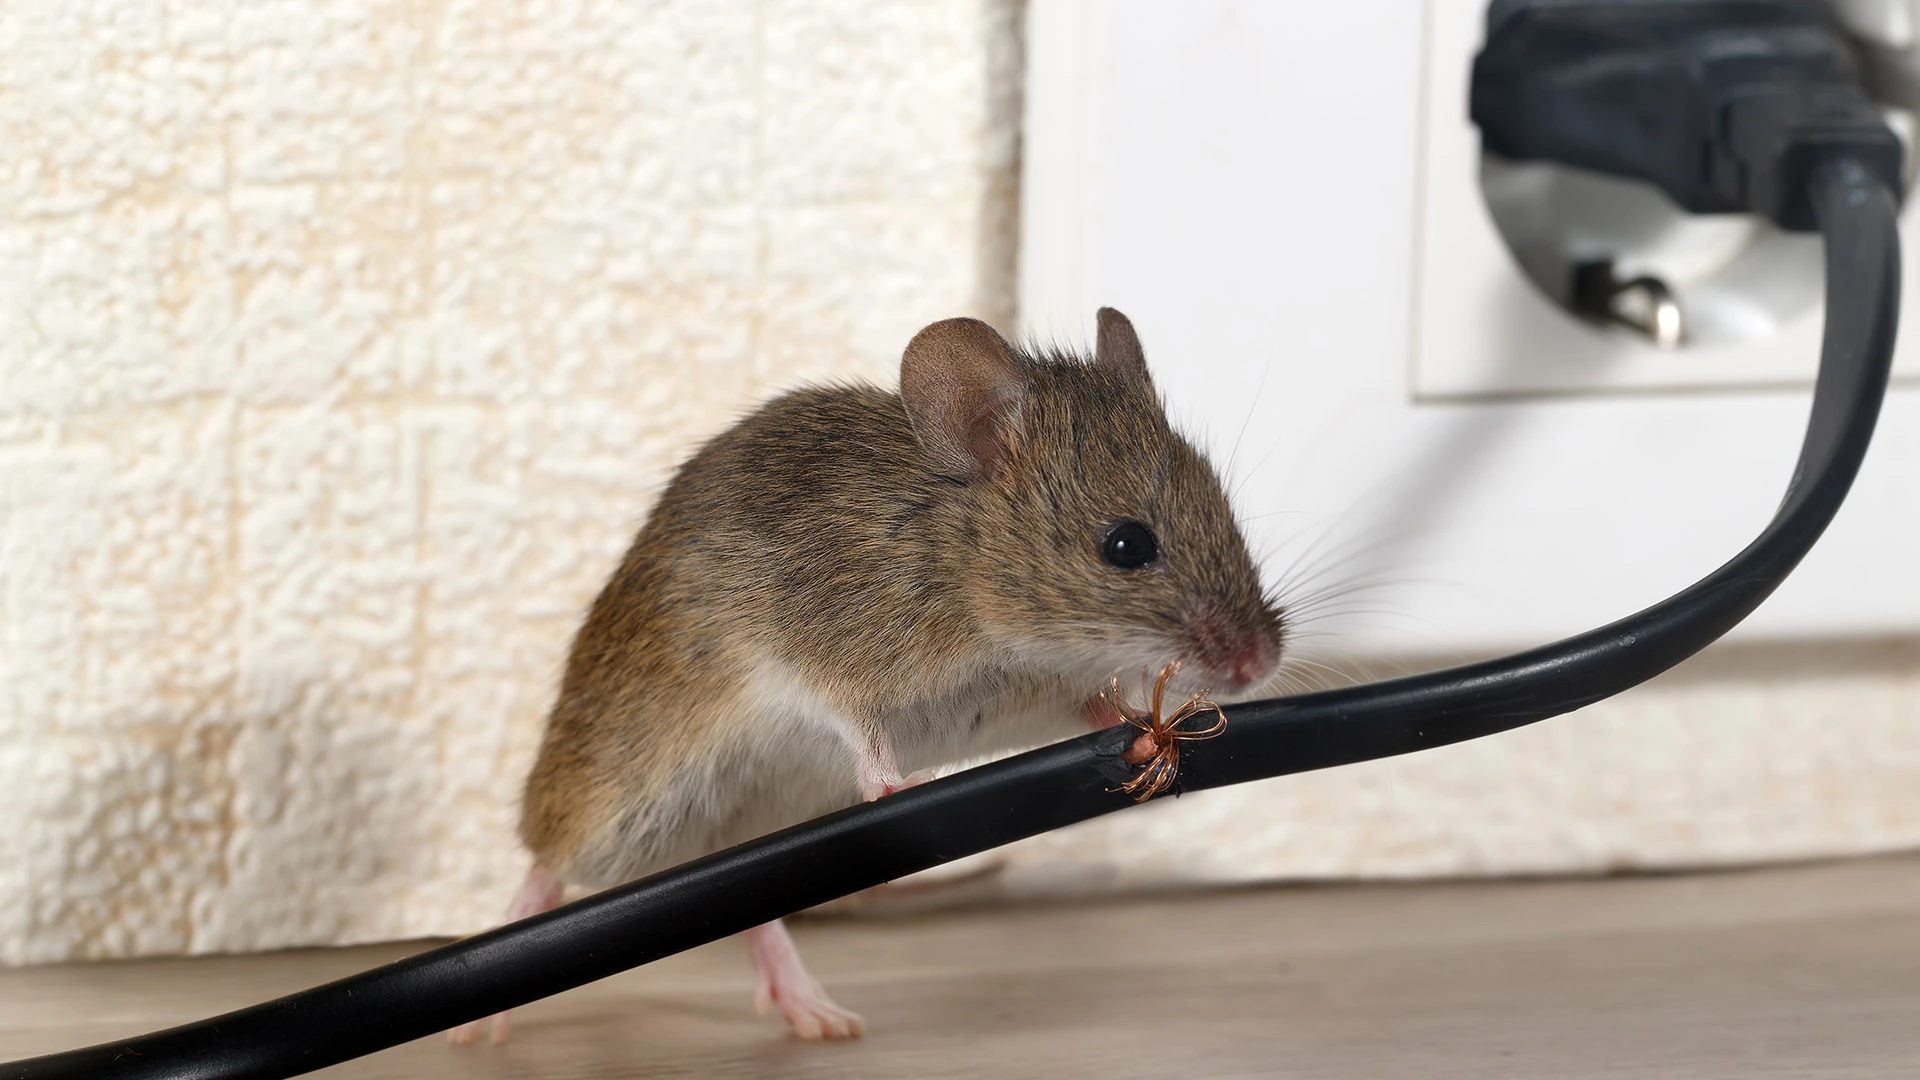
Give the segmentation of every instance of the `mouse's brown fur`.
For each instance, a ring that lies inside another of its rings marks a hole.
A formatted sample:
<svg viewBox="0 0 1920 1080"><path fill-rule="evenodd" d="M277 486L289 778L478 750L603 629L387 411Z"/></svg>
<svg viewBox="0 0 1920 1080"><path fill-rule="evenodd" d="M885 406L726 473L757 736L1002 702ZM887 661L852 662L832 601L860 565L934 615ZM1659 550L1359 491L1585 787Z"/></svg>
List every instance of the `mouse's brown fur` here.
<svg viewBox="0 0 1920 1080"><path fill-rule="evenodd" d="M1074 706L1096 694L1109 674L1186 658L1215 671L1249 641L1276 659L1281 631L1217 479L1204 457L1169 427L1129 323L1103 309L1098 359L1019 354L973 319L937 324L917 338L902 366L909 398L865 385L804 389L774 400L705 445L679 470L579 631L525 797L521 836L543 865L580 884L609 885L857 800L844 749L819 723L823 713L890 742L910 768L1071 728ZM1149 523L1162 550L1155 565L1125 572L1101 562L1102 531L1120 519Z"/></svg>
<svg viewBox="0 0 1920 1080"><path fill-rule="evenodd" d="M1210 464L1169 426L1131 323L1102 308L1095 358L1018 353L978 320L952 319L923 329L904 353L900 394L864 385L806 389L777 398L706 444L678 471L580 629L524 797L520 836L539 860L516 911L551 905L559 881L607 887L913 782L902 771L1069 733L1100 716L1091 705L1111 676L1135 677L1178 659L1194 685L1241 691L1273 674L1282 631ZM763 990L805 1037L857 1035L859 1018L834 1005L805 971L783 929L772 923L748 934ZM1158 538L1158 558L1132 569L1104 545L1120 522L1141 523Z"/></svg>

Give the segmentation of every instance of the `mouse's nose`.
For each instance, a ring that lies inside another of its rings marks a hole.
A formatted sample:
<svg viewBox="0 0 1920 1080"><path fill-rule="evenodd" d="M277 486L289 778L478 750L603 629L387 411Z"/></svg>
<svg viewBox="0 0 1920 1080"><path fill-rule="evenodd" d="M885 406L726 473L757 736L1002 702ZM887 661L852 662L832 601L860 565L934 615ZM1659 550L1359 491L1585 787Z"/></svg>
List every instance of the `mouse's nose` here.
<svg viewBox="0 0 1920 1080"><path fill-rule="evenodd" d="M1225 672L1229 679L1229 690L1236 692L1263 681L1271 675L1274 664L1274 651L1266 641L1257 639L1243 645L1232 654Z"/></svg>
<svg viewBox="0 0 1920 1080"><path fill-rule="evenodd" d="M1239 627L1209 615L1193 619L1187 626L1194 669L1190 677L1196 689L1203 686L1227 694L1237 694L1271 677L1277 664L1279 645L1276 634L1268 633L1264 627Z"/></svg>

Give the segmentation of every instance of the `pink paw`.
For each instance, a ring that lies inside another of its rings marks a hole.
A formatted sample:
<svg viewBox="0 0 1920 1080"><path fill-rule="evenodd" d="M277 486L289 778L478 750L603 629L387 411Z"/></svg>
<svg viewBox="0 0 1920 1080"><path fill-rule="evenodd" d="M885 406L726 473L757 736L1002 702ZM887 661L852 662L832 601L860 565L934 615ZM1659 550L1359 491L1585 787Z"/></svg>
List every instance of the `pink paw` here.
<svg viewBox="0 0 1920 1080"><path fill-rule="evenodd" d="M902 778L896 784L888 785L881 794L891 794L918 786L934 779L937 775L934 769L924 769L913 772Z"/></svg>
<svg viewBox="0 0 1920 1080"><path fill-rule="evenodd" d="M837 1005L819 983L803 975L801 979L775 985L763 979L758 985L755 996L756 1012L763 1017L776 1005L796 1036L804 1040L843 1039L860 1037L864 1031L864 1020L860 1015Z"/></svg>
<svg viewBox="0 0 1920 1080"><path fill-rule="evenodd" d="M866 788L864 795L865 801L872 801L917 786L935 778L936 774L933 769L925 769L891 780L881 780L870 783Z"/></svg>
<svg viewBox="0 0 1920 1080"><path fill-rule="evenodd" d="M1103 696L1096 696L1082 705L1080 711L1083 722L1091 729L1097 731L1107 729L1123 722L1124 716Z"/></svg>
<svg viewBox="0 0 1920 1080"><path fill-rule="evenodd" d="M482 1027L491 1025L490 1041L497 1045L506 1042L508 1030L508 1013L500 1013L492 1017L468 1023L448 1031L447 1036L449 1042L456 1045L465 1045L475 1042Z"/></svg>

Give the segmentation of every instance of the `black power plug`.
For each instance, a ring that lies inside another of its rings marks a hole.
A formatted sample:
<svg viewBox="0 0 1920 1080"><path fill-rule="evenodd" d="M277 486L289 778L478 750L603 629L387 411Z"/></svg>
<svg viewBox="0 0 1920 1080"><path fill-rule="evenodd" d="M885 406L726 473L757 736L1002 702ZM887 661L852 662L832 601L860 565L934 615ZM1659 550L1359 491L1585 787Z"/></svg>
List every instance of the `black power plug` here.
<svg viewBox="0 0 1920 1080"><path fill-rule="evenodd" d="M1850 157L1895 194L1901 191L1903 148L1861 86L1857 64L1843 35L1801 0L1495 0L1488 11L1485 47L1474 60L1470 109L1487 151L1510 159L1550 161L1652 183L1687 211L1705 213L1757 212L1790 231L1816 228L1808 181L1821 162Z"/></svg>

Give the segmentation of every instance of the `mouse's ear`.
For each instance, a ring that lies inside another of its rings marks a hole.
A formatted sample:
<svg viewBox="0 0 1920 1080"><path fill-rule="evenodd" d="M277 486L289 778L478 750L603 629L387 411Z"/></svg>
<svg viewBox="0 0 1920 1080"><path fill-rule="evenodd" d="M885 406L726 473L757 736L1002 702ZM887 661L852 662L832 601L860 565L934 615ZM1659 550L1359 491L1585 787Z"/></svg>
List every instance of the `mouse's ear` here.
<svg viewBox="0 0 1920 1080"><path fill-rule="evenodd" d="M1125 315L1112 307L1101 307L1097 313L1096 363L1116 370L1129 381L1144 386L1152 386L1141 344L1133 325Z"/></svg>
<svg viewBox="0 0 1920 1080"><path fill-rule="evenodd" d="M915 437L940 472L966 481L995 474L1015 446L1028 384L1008 344L988 324L973 318L956 318L935 323L921 330L907 345L901 363L901 392Z"/></svg>

